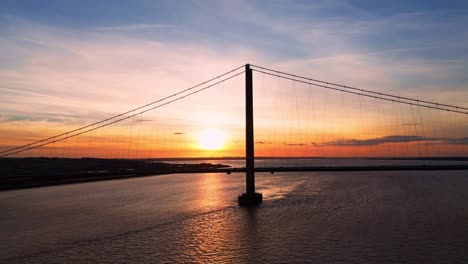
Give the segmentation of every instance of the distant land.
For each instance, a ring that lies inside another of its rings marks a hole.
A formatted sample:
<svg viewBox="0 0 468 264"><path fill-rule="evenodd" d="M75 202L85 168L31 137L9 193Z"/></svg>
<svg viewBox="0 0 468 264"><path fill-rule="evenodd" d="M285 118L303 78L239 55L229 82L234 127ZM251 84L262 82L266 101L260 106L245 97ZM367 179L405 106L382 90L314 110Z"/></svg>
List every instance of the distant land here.
<svg viewBox="0 0 468 264"><path fill-rule="evenodd" d="M64 184L93 181L117 179L175 173L194 173L202 171L213 171L228 167L227 165L206 163L194 164L172 164L164 162L141 159L109 159L87 158L49 158L42 157L38 158L4 158L0 159L0 190L19 189Z"/></svg>
<svg viewBox="0 0 468 264"><path fill-rule="evenodd" d="M279 156L275 157L267 156L256 156L255 159L316 159L353 159L376 160L422 160L445 161L468 161L468 157L461 157L457 156L449 157L295 157L285 157ZM183 157L181 158L155 158L147 159L145 160L160 161L172 161L195 160L245 160L245 157Z"/></svg>
<svg viewBox="0 0 468 264"><path fill-rule="evenodd" d="M180 173L198 173L219 172L223 173L244 172L246 168L235 168L222 164L207 163L206 160L243 160L245 157L215 157L181 158L137 159L112 159L90 158L58 158L37 157L33 158L0 158L0 191L5 190L29 188L94 181L121 179L156 175ZM468 165L441 165L399 166L338 166L290 167L256 168L256 172L317 171L334 171L409 170L449 170L468 169ZM266 159L323 159L400 160L462 161L468 161L468 157L425 157L403 158L355 158L291 157L256 157L257 160ZM179 161L206 161L199 163L183 164ZM180 163L171 163L171 161Z"/></svg>

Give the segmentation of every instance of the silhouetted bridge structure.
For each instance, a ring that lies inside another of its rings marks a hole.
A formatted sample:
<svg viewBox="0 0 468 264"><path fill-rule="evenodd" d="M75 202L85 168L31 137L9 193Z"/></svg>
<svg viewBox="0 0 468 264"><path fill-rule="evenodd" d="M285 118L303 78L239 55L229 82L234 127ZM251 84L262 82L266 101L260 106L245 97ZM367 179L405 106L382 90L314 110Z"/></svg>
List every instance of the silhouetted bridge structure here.
<svg viewBox="0 0 468 264"><path fill-rule="evenodd" d="M468 116L468 108L454 105L440 103L372 91L319 80L288 73L264 67L246 64L209 80L156 101L117 115L61 134L24 145L8 149L0 152L0 157L15 156L27 151L42 147L100 129L156 109L203 91L240 75L245 74L245 168L194 168L189 170L157 171L153 170L128 172L116 172L108 173L106 178L119 178L166 173L246 173L246 191L238 200L240 205L254 205L262 202L262 195L255 192L255 172L287 172L310 171L400 171L423 170L468 170L468 165L411 165L357 166L315 166L277 167L271 166L255 167L254 133L253 80L253 71L281 79L338 92L342 94L349 94L361 97L371 98L380 101L409 105L413 114L413 107L430 109L434 111L441 111ZM354 145L358 141L341 142L341 144ZM423 134L422 139L416 139L426 142L427 138L424 134L424 127L422 127ZM453 142L462 142L459 144L467 144L455 138ZM413 116L415 129L417 122ZM450 140L448 139L430 139L434 140ZM369 145L373 142L364 142ZM106 175L105 173L95 175ZM397 142L393 137L394 142Z"/></svg>

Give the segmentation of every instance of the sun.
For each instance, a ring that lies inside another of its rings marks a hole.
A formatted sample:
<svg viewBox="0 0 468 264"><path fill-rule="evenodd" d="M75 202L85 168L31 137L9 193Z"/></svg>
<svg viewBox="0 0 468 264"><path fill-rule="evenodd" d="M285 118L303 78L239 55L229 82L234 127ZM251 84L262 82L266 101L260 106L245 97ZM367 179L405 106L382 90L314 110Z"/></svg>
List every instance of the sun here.
<svg viewBox="0 0 468 264"><path fill-rule="evenodd" d="M198 136L198 143L200 148L204 150L219 150L223 148L225 137L223 133L219 130L218 129L210 128L211 129L206 129L201 131Z"/></svg>

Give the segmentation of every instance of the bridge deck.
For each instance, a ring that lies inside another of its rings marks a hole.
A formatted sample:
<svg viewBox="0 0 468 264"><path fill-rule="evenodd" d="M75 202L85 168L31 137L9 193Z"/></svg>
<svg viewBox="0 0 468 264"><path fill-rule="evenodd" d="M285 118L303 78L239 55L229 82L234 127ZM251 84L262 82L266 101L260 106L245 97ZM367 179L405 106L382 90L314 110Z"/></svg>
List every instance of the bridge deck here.
<svg viewBox="0 0 468 264"><path fill-rule="evenodd" d="M171 170L167 171L157 170L147 170L128 172L109 171L105 173L79 173L51 174L45 175L41 174L29 175L19 175L8 177L0 178L0 191L4 190L28 188L84 182L131 178L157 175L191 173L245 173L246 168L226 168L198 169L194 168L189 170ZM417 166L345 166L323 167L265 167L255 168L255 172L313 172L352 171L422 171L437 170L441 171L462 170L468 170L468 165L421 165Z"/></svg>
<svg viewBox="0 0 468 264"><path fill-rule="evenodd" d="M410 165L408 166L325 166L303 167L263 167L255 168L255 172L311 172L330 171L328 172L337 171L405 171L420 171L443 170L468 170L468 165ZM190 171L170 172L173 173L220 173L218 172L227 173L235 173L246 172L246 168L224 168L220 169L198 170Z"/></svg>
<svg viewBox="0 0 468 264"><path fill-rule="evenodd" d="M405 171L412 170L410 171L418 170L422 171L427 170L468 170L468 165L406 165L402 166L325 166L303 167L265 167L255 168L255 172L295 172L304 171L304 172L311 171L309 172L318 171Z"/></svg>

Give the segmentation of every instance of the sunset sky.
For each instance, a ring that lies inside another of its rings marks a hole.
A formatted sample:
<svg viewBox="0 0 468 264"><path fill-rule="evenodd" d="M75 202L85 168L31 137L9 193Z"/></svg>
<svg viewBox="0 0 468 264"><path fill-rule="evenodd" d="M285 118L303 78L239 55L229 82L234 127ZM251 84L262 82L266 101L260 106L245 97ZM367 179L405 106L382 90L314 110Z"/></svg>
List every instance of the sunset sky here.
<svg viewBox="0 0 468 264"><path fill-rule="evenodd" d="M250 63L297 74L381 92L468 107L468 1L334 1L171 1L1 0L0 8L0 150L31 142L89 124L175 93L244 64ZM264 156L419 156L468 155L468 116L462 114L446 113L357 97L268 76L254 71L255 123L256 154ZM44 148L24 153L28 156L172 157L215 156L242 156L244 149L244 80L243 74L223 84L116 125Z"/></svg>

